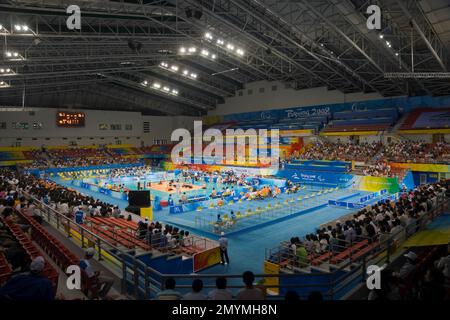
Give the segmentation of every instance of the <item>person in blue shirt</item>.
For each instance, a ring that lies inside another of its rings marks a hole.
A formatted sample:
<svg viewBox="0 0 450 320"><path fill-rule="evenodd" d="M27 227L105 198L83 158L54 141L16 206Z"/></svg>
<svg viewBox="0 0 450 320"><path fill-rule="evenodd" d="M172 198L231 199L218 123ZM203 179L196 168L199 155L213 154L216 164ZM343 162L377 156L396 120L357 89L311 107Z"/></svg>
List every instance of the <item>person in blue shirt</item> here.
<svg viewBox="0 0 450 320"><path fill-rule="evenodd" d="M43 202L48 205L49 205L50 201L50 198L48 194L46 194L43 198Z"/></svg>
<svg viewBox="0 0 450 320"><path fill-rule="evenodd" d="M23 301L35 301L39 300L50 301L55 299L55 292L52 283L49 279L41 275L42 272L45 266L45 261L43 257L39 256L30 263L30 271L25 273L21 273L14 276L2 287L0 289L0 300L4 299L8 300Z"/></svg>
<svg viewBox="0 0 450 320"><path fill-rule="evenodd" d="M83 211L82 210L78 208L78 209L75 213L75 222L78 224L83 224L84 220L84 215L85 215Z"/></svg>

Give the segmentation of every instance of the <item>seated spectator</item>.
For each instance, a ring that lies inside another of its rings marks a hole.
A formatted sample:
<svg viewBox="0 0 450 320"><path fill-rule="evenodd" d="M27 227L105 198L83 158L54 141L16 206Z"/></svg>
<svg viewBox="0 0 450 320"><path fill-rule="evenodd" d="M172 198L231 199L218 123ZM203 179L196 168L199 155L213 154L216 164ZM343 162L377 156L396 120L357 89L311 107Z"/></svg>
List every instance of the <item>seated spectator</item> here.
<svg viewBox="0 0 450 320"><path fill-rule="evenodd" d="M243 273L243 281L245 285L245 288L239 291L237 295L237 300L265 300L264 295L261 289L254 287L253 283L255 279L254 275L251 271L247 271Z"/></svg>
<svg viewBox="0 0 450 320"><path fill-rule="evenodd" d="M447 249L447 251L448 255L442 257L437 261L435 263L436 268L438 269L442 272L445 277L447 282L450 282L450 244L448 244Z"/></svg>
<svg viewBox="0 0 450 320"><path fill-rule="evenodd" d="M403 280L407 279L407 277L411 275L416 269L416 264L417 256L414 252L410 251L408 253L403 256L407 259L403 265L400 269L399 272L393 274Z"/></svg>
<svg viewBox="0 0 450 320"><path fill-rule="evenodd" d="M176 284L175 280L173 278L169 278L165 280L165 286L164 284L165 289L157 294L157 300L179 300L182 298L181 294L177 291L175 290Z"/></svg>
<svg viewBox="0 0 450 320"><path fill-rule="evenodd" d="M445 286L445 278L441 271L433 266L427 270L425 275L424 280L420 287L419 292L419 296L421 300L434 302L439 301L444 301L446 297L447 292Z"/></svg>
<svg viewBox="0 0 450 320"><path fill-rule="evenodd" d="M216 288L209 292L208 297L209 300L230 300L232 299L232 295L231 291L226 288L227 286L227 279L224 277L218 277L216 280Z"/></svg>
<svg viewBox="0 0 450 320"><path fill-rule="evenodd" d="M394 300L400 300L401 297L399 291L398 282L398 278L394 276L392 272L388 269L383 269L380 274L380 279L381 283L380 285L380 289L375 289L370 291L368 298L368 300L375 300L382 301L389 300L387 301Z"/></svg>
<svg viewBox="0 0 450 320"><path fill-rule="evenodd" d="M201 292L203 288L203 281L199 279L195 279L192 283L192 291L188 293L183 296L183 300L206 300L207 298L207 296Z"/></svg>
<svg viewBox="0 0 450 320"><path fill-rule="evenodd" d="M4 299L21 301L32 300L54 300L55 294L51 281L47 278L41 275L42 272L45 266L45 261L43 257L39 256L30 263L30 271L26 273L21 273L14 276L2 287L0 289L0 298Z"/></svg>
<svg viewBox="0 0 450 320"><path fill-rule="evenodd" d="M94 281L94 278L99 287L99 297L104 299L114 283L114 279L103 275L102 276L100 271L95 271L91 265L91 261L95 254L95 248L88 248L85 252L85 258L81 260L79 264L81 269L86 273L86 275L89 279Z"/></svg>

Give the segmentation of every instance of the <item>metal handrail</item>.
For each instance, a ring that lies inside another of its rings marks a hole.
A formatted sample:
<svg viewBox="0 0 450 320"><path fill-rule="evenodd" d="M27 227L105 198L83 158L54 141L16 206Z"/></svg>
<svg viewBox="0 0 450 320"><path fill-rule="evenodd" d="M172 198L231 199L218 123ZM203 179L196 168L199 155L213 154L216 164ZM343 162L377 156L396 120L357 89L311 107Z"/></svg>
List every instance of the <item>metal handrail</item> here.
<svg viewBox="0 0 450 320"><path fill-rule="evenodd" d="M56 219L57 229L60 230L61 220L68 226L67 231L67 236L71 237L70 233L71 227L75 227L79 230L82 237L88 236L95 240L99 260L102 260L102 250L106 251L116 259L121 266L122 274L121 283L122 293L126 293L128 284L134 285L134 289L133 296L137 299L143 298L148 299L159 290L163 289L164 280L168 278L181 279L213 279L219 277L225 277L231 279L239 279L243 276L240 274L232 274L228 275L220 274L164 274L140 261L131 255L110 243L101 237L80 225L61 213L42 202L41 200L26 192L21 192L26 196L34 200L47 214L47 220L51 224L51 214ZM271 285L265 285L266 288L275 288L288 287L296 288L331 287L330 291L323 295L333 298L340 288L335 286L344 279L334 279L331 281L318 284ZM296 277L299 275L294 273L292 274L256 274L255 278L285 278ZM443 211L444 206L448 206L449 202L447 198L446 201L440 202L433 211L424 215L424 218L433 213ZM389 245L387 249L377 250L373 247L370 252L387 251L389 256ZM229 288L243 288L243 285L230 285ZM189 288L191 285L178 285L177 288ZM324 275L319 273L312 273L309 275L313 277ZM213 285L206 284L204 288L214 288ZM338 271L342 269L340 268L329 274L333 275ZM426 225L420 224L420 229ZM367 253L364 257L364 262L368 255ZM82 239L82 247L84 247L84 242ZM349 264L344 264L343 269ZM376 246L380 248L381 243ZM363 276L365 274L363 269ZM160 280L156 279L157 276ZM144 288L140 285L143 284Z"/></svg>

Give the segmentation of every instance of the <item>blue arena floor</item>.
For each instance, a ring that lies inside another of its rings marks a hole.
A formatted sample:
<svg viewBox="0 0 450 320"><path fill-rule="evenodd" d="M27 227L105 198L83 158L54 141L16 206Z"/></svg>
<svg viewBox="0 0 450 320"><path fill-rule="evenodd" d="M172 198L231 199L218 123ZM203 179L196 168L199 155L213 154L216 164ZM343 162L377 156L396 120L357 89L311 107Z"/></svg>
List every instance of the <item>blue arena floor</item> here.
<svg viewBox="0 0 450 320"><path fill-rule="evenodd" d="M233 274L239 274L247 270L251 270L256 273L262 273L265 256L265 250L276 246L283 241L295 236L301 237L309 233L314 232L319 225L334 220L351 212L350 210L343 208L323 206L330 199L358 200L360 197L368 192L347 189L330 193L318 198L309 200L311 202L299 206L299 211L308 207L313 208L304 214L296 215L288 219L264 225L258 228L253 228L246 231L233 234L230 231L229 242L229 250L230 264L226 266L218 265L203 271L201 273L214 274L224 273ZM194 212L190 212L179 215L170 215L167 209L154 213L154 219L168 223L183 225L185 229L201 235L216 239L207 233L202 233L195 225L195 215L200 213ZM53 178L55 182L74 189L82 193L87 194L106 202L118 205L122 210L128 205L127 201L116 199L108 196L101 193L72 186L69 180L65 180L58 178ZM313 192L310 188L295 194L296 197ZM256 206L260 205L261 201L252 201L247 203L252 206ZM284 195L280 199L284 200L289 195ZM226 206L227 210L231 210L231 207ZM379 200L374 199L373 203ZM212 209L218 213L217 209ZM319 209L315 209L318 205Z"/></svg>

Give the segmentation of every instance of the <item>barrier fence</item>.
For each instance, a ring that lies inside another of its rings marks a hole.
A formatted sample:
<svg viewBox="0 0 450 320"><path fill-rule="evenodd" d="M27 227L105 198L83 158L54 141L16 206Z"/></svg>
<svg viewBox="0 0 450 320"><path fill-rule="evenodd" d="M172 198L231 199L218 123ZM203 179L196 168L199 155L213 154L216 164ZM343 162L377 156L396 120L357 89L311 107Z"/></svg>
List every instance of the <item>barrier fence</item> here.
<svg viewBox="0 0 450 320"><path fill-rule="evenodd" d="M159 291L163 289L164 283L167 278L174 278L177 282L177 290L189 290L193 279L201 279L205 282L204 289L215 288L215 278L220 277L226 277L229 281L231 289L239 289L245 287L240 281L242 274L164 274L148 266L134 256L110 243L81 225L45 204L39 199L23 191L23 195L29 199L33 199L37 207L41 209L43 219L82 248L91 247L96 248L96 259L107 263L108 268L117 275L121 282L121 293L136 299L147 299L154 298ZM321 288L325 290L323 295L325 299L332 299L339 298L345 290L347 285L356 279L365 281L367 264L377 264L383 261L389 262L399 243L407 239L409 235L405 231L405 235L396 235L379 242L359 259L360 266L343 275L338 272L349 267L354 261L342 264L336 270L329 273L329 281L323 282L311 280L307 283L279 284L265 284L266 289L278 289L282 288L296 290L306 289L313 290ZM435 208L420 219L416 231L422 230L430 220L449 208L449 199L439 198ZM296 278L299 274L293 273L291 274L255 274L256 278L261 280L274 278L287 281L291 278ZM319 279L324 273L309 273L310 279ZM268 298L281 298L278 296L268 296Z"/></svg>

